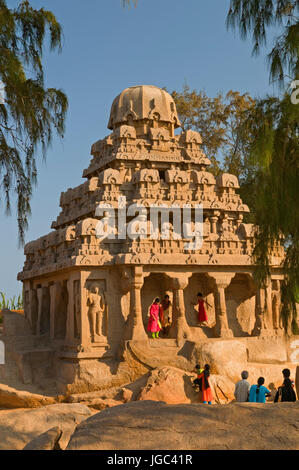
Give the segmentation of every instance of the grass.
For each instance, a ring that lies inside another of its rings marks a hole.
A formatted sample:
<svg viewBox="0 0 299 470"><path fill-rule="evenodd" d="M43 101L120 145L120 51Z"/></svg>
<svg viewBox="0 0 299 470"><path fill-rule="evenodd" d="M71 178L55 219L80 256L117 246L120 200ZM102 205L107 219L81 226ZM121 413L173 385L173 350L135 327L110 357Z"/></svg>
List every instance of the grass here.
<svg viewBox="0 0 299 470"><path fill-rule="evenodd" d="M22 295L17 296L19 297L14 296L10 299L8 299L4 293L0 291L0 311L4 309L16 310L20 310L23 309L23 300Z"/></svg>

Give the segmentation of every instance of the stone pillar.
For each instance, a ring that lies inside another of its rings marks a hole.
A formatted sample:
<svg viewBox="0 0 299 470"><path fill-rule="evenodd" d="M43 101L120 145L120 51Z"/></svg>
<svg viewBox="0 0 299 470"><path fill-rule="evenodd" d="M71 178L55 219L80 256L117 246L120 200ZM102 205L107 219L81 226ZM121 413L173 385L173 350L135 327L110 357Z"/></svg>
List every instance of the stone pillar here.
<svg viewBox="0 0 299 470"><path fill-rule="evenodd" d="M37 327L38 309L38 305L37 290L33 288L29 290L29 316L28 316L31 327L32 332L34 335L37 334Z"/></svg>
<svg viewBox="0 0 299 470"><path fill-rule="evenodd" d="M283 332L281 314L281 289L280 280L276 279L272 281L272 318L273 326L274 330L278 333Z"/></svg>
<svg viewBox="0 0 299 470"><path fill-rule="evenodd" d="M257 291L256 295L255 316L256 319L254 328L252 332L252 335L257 336L265 335L266 331L267 331L265 323L265 307L266 309L265 302L266 298L265 293L265 289L263 288L258 288Z"/></svg>
<svg viewBox="0 0 299 470"><path fill-rule="evenodd" d="M183 275L172 278L173 298L173 306L172 323L169 334L169 338L176 338L179 344L186 340L192 340L192 334L189 326L187 322L185 313L184 292L183 292L188 283L189 275Z"/></svg>
<svg viewBox="0 0 299 470"><path fill-rule="evenodd" d="M208 273L215 281L216 289L214 294L215 302L216 318L215 333L217 337L226 338L233 338L233 331L229 328L227 314L225 292L225 288L230 284L231 280L234 276L234 274L214 273Z"/></svg>
<svg viewBox="0 0 299 470"><path fill-rule="evenodd" d="M272 301L272 285L271 278L269 278L266 285L265 290L265 326L270 333L271 329L273 332L273 322Z"/></svg>
<svg viewBox="0 0 299 470"><path fill-rule="evenodd" d="M80 287L81 295L81 322L80 329L81 345L83 349L87 349L90 345L90 330L88 316L87 295L86 282L90 274L90 271L81 271L81 277L80 281L81 289Z"/></svg>
<svg viewBox="0 0 299 470"><path fill-rule="evenodd" d="M50 286L49 291L50 289L50 337L52 341L55 337L55 314L57 306L57 298L58 284L56 281L54 284Z"/></svg>
<svg viewBox="0 0 299 470"><path fill-rule="evenodd" d="M141 289L143 285L143 268L140 266L136 266L132 268L132 276L129 283L130 289L130 315L132 315L132 330L131 339L140 341L149 339L148 338L144 328L142 315L141 296Z"/></svg>
<svg viewBox="0 0 299 470"><path fill-rule="evenodd" d="M66 336L65 340L67 344L72 345L70 344L74 344L75 340L74 335L74 287L74 281L72 277L71 276L67 283L68 298L67 313L66 332Z"/></svg>
<svg viewBox="0 0 299 470"><path fill-rule="evenodd" d="M38 335L40 335L41 324L42 308L42 303L43 291L42 287L40 287L36 289L37 295L37 302L38 306L37 311L37 321L35 334Z"/></svg>

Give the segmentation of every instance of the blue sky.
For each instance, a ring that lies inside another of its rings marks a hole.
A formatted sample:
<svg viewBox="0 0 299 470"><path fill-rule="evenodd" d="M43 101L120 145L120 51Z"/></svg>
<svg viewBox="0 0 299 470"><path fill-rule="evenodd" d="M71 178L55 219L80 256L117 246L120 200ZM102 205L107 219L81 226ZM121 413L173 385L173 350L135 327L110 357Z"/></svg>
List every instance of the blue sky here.
<svg viewBox="0 0 299 470"><path fill-rule="evenodd" d="M273 91L268 82L268 73L264 51L258 58L251 56L252 46L250 40L242 41L237 32L226 31L225 20L229 6L229 0L139 0L137 8L123 8L121 0L31 0L31 4L37 8L43 7L52 11L62 25L64 33L63 50L61 55L45 52L44 61L47 86L63 89L69 100L69 110L66 123L66 133L63 141L55 138L45 164L39 159L38 170L38 184L34 191L29 229L26 235L26 241L30 241L49 232L51 223L58 216L60 192L82 183L82 170L87 167L90 159L90 148L92 143L108 134L107 124L112 101L121 90L129 86L144 84L151 84L161 87L166 86L168 90L180 90L185 81L193 88L205 90L212 97L220 91L225 93L231 89L249 93L253 96L260 96ZM24 261L23 249L18 249L17 224L14 216L7 218L1 205L0 210L1 229L0 234L0 289L10 297L21 292L22 286L16 279L17 274L22 268ZM8 6L14 6L18 1L7 0Z"/></svg>

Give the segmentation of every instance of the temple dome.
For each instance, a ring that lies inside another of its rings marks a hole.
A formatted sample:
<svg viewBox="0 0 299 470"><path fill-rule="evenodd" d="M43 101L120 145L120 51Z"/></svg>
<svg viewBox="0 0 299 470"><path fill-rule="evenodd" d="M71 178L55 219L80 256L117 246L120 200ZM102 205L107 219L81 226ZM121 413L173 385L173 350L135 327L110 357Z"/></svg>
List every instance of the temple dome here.
<svg viewBox="0 0 299 470"><path fill-rule="evenodd" d="M114 100L111 109L108 128L112 130L122 124L134 124L134 121L151 120L158 122L172 124L175 128L180 127L180 123L174 101L170 94L163 90L155 86L147 85L141 85L127 88L120 93Z"/></svg>

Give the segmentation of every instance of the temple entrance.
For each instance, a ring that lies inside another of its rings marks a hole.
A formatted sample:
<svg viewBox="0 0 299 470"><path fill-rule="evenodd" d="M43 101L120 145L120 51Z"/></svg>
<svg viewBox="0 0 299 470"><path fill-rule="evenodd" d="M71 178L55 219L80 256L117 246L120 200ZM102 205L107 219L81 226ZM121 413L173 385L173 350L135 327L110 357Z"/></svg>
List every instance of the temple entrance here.
<svg viewBox="0 0 299 470"><path fill-rule="evenodd" d="M214 305L213 284L207 273L197 273L193 274L189 280L188 286L184 290L184 297L186 317L187 322L189 326L198 326L198 315L197 311L192 304L197 303L197 293L200 292L202 293L204 298L211 306L211 308L206 308L207 313L208 317L208 325L213 326L215 323L215 309Z"/></svg>
<svg viewBox="0 0 299 470"><path fill-rule="evenodd" d="M173 294L170 287L170 279L162 273L152 273L144 279L144 283L141 291L142 313L143 323L146 333L147 331L148 319L148 315L149 309L152 303L158 296L161 302L165 294L169 294L171 302L173 302ZM169 314L171 324L172 318L172 309L171 306L167 314L167 318ZM161 333L161 339L164 337Z"/></svg>

